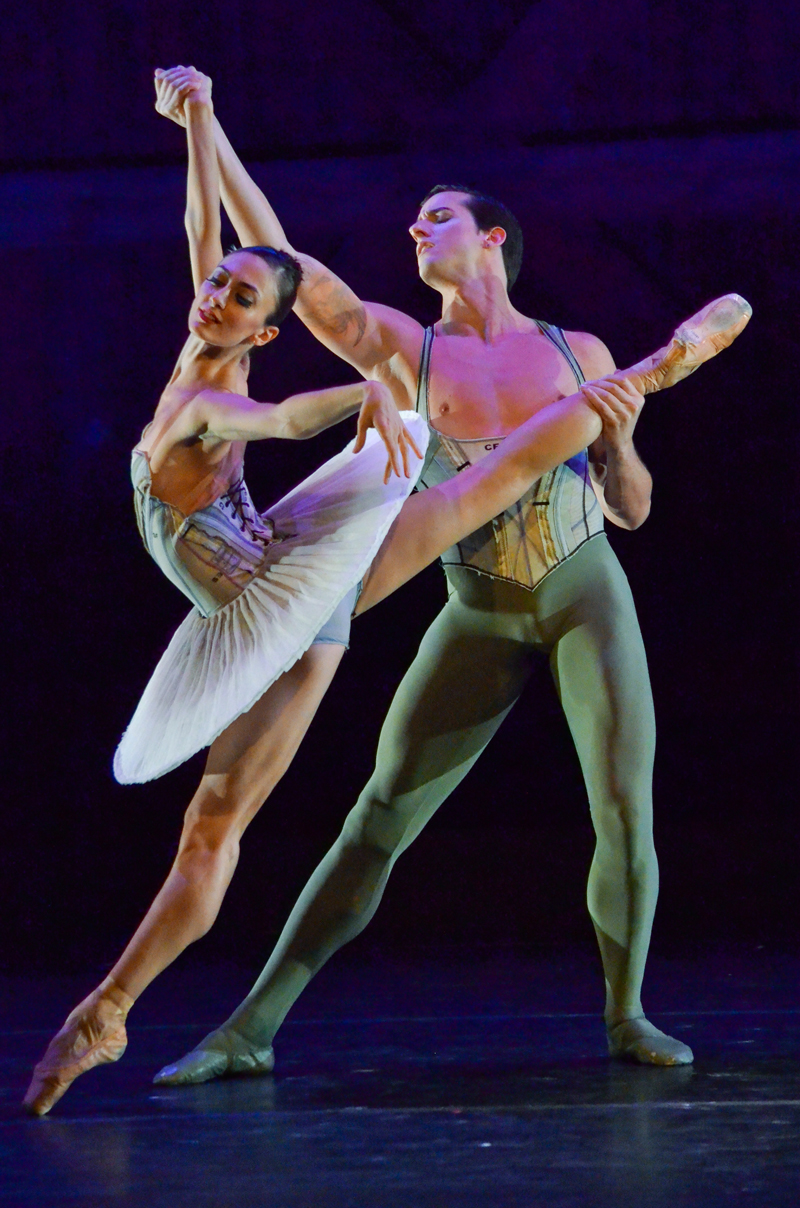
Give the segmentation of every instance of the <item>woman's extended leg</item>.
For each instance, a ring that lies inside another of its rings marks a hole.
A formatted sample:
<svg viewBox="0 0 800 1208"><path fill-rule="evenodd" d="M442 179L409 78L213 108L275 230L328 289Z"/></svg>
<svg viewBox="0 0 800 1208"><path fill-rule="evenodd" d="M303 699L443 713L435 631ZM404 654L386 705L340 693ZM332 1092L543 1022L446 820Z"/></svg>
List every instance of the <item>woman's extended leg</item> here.
<svg viewBox="0 0 800 1208"><path fill-rule="evenodd" d="M290 671L283 675L246 714L237 719L211 746L203 777L188 809L175 861L166 881L120 959L103 982L72 1012L36 1067L24 1103L33 1114L43 1115L58 1101L75 1078L96 1065L119 1059L126 1047L125 1017L138 996L188 945L206 933L214 922L237 863L240 837L291 762L334 675L345 648L341 644L314 644Z"/></svg>
<svg viewBox="0 0 800 1208"><path fill-rule="evenodd" d="M400 511L369 570L355 611L359 615L386 597L457 542L513 505L529 488L533 482L592 443L601 433L602 423L580 392L543 408L512 433L491 454L448 481L408 498Z"/></svg>
<svg viewBox="0 0 800 1208"><path fill-rule="evenodd" d="M592 443L600 436L603 424L579 392L541 409L512 433L492 454L452 479L407 500L370 569L356 610L359 614L380 601L455 544L519 500L533 482ZM663 390L684 378L732 343L748 323L752 309L741 296L732 293L712 302L680 326L666 347L626 370L618 371L603 381L626 381L645 394Z"/></svg>

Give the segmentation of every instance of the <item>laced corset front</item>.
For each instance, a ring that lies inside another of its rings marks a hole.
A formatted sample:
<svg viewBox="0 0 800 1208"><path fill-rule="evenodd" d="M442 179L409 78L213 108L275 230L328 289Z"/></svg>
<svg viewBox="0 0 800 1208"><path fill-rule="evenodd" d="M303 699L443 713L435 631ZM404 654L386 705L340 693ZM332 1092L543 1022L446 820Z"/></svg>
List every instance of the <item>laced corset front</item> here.
<svg viewBox="0 0 800 1208"><path fill-rule="evenodd" d="M256 510L243 477L239 478L211 503L187 516L178 509L153 495L148 459L142 451L135 450L131 470L138 527L146 548L163 572L206 617L240 594L252 579L263 559L266 548L276 540L273 523Z"/></svg>

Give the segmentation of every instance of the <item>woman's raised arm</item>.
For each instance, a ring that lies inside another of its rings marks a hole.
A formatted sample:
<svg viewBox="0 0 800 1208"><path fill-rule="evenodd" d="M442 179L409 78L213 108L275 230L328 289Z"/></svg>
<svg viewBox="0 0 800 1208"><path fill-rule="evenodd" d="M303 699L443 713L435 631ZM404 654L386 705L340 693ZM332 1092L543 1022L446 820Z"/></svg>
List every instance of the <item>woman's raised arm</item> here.
<svg viewBox="0 0 800 1208"><path fill-rule="evenodd" d="M322 343L368 378L379 376L379 367L385 364L399 351L414 364L418 361L424 330L415 320L389 307L363 302L348 285L317 260L294 249L266 196L248 173L215 116L213 126L223 203L243 247L265 245L288 251L296 256L303 268L303 278L295 307L296 314ZM166 84L158 89L157 112L184 127L186 121L180 90ZM197 79L201 75L191 68ZM190 69L172 69L186 72Z"/></svg>
<svg viewBox="0 0 800 1208"><path fill-rule="evenodd" d="M294 253L280 222L265 195L246 170L215 116L213 126L223 203L242 246L266 245ZM194 69L175 69L168 73L157 74L156 85L157 94L156 109L162 115L182 126L187 124L181 89L173 80L173 73L191 71L197 81L207 80L210 92L211 81Z"/></svg>
<svg viewBox="0 0 800 1208"><path fill-rule="evenodd" d="M211 80L192 68L176 67L165 71L157 70L155 81L158 109L165 98L177 99L182 107L187 134L188 163L185 223L189 244L194 290L211 274L222 258L219 175L213 129L214 118L211 97Z"/></svg>

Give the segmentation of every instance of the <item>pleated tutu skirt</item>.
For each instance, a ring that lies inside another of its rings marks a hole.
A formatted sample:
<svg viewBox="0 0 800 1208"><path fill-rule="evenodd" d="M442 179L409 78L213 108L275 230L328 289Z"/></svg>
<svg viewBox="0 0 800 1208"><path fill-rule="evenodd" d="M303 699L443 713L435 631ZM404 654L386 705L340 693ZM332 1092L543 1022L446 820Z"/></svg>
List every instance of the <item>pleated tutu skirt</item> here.
<svg viewBox="0 0 800 1208"><path fill-rule="evenodd" d="M414 486L422 463L412 454L411 479L393 477L384 485L385 449L377 434L370 430L364 450L354 455L352 443L264 513L273 525L278 541L268 546L257 573L241 594L206 617L195 608L178 628L156 668L117 749L113 764L115 778L122 783L140 783L162 776L211 743L301 657L341 601L364 576L398 512ZM408 412L402 415L418 446L425 451L428 427L418 415Z"/></svg>

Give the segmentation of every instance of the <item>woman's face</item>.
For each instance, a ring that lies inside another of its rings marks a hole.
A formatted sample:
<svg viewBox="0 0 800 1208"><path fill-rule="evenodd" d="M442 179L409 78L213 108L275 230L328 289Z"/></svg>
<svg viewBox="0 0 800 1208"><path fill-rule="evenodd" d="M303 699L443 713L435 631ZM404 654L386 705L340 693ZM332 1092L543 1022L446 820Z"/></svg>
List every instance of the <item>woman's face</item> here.
<svg viewBox="0 0 800 1208"><path fill-rule="evenodd" d="M188 325L191 332L207 343L221 347L233 347L244 343L255 345L266 343L277 334L277 328L265 326L265 317L275 309L276 297L272 268L260 257L244 250L227 254L207 280L202 282L191 308Z"/></svg>

